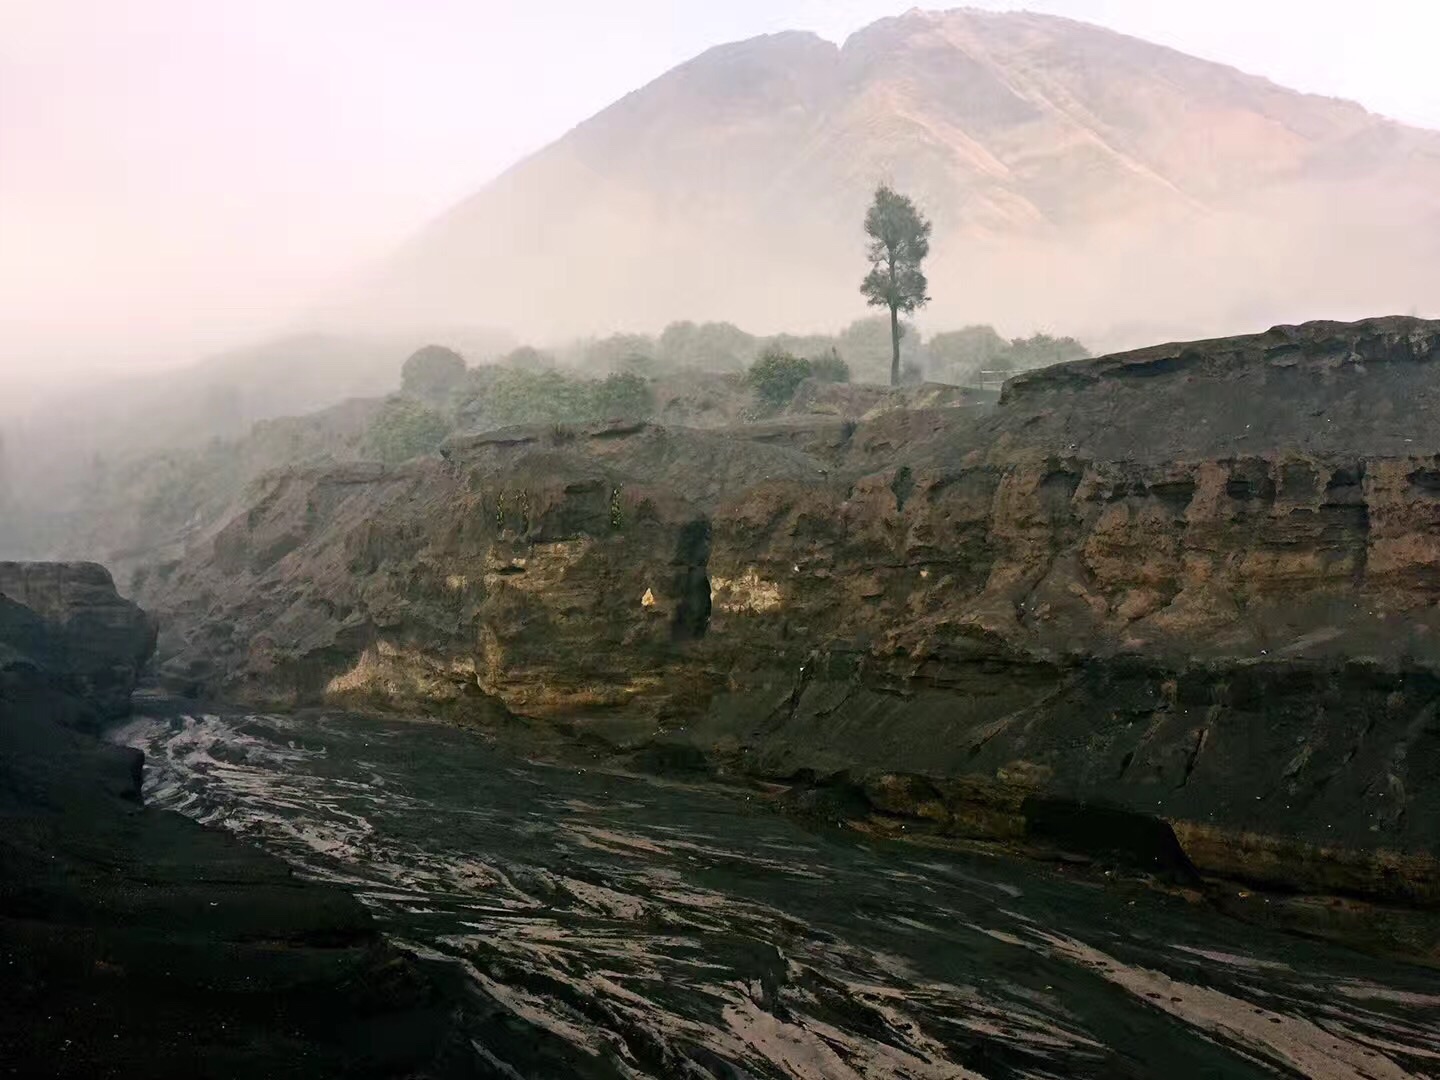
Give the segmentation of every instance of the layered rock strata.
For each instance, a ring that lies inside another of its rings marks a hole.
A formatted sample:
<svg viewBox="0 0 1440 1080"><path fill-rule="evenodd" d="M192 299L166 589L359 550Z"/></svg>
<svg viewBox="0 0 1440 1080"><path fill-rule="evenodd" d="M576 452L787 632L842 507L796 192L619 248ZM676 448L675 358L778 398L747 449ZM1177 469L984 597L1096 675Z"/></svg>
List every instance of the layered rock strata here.
<svg viewBox="0 0 1440 1080"><path fill-rule="evenodd" d="M897 409L866 421L810 420L700 432L643 425L497 432L450 443L442 460L272 474L240 517L151 588L170 625L160 645L163 671L188 688L283 706L326 701L548 719L614 745L700 753L710 762L773 778L846 776L878 812L926 816L951 833L1002 837L1025 831L1024 801L1034 795L1105 804L1169 820L1199 869L1295 888L1348 891L1428 903L1440 900L1440 719L1440 323L1398 318L1280 328L1250 337L1174 345L1060 366L1012 379L996 408Z"/></svg>

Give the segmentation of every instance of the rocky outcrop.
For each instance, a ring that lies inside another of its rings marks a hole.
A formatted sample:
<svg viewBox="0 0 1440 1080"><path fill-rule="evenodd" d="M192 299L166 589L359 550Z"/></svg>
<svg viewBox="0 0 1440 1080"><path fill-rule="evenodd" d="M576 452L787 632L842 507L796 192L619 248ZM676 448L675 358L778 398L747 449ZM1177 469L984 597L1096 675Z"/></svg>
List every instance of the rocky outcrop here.
<svg viewBox="0 0 1440 1080"><path fill-rule="evenodd" d="M116 595L107 572L94 564L0 564L0 970L0 1059L15 1076L469 1076L473 1053L455 1038L450 1008L431 977L384 944L362 905L337 888L298 881L280 860L179 815L142 807L140 752L103 743L88 732L122 715L154 640L154 626L138 607Z"/></svg>
<svg viewBox="0 0 1440 1080"><path fill-rule="evenodd" d="M180 566L153 598L172 622L160 648L167 677L216 693L287 704L329 700L545 718L615 745L703 752L708 761L776 778L847 776L877 812L923 816L953 834L1023 835L1031 796L1107 804L1169 820L1199 869L1280 885L1438 901L1440 736L1440 324L1396 317L1353 324L1320 323L1069 364L1012 379L993 413L957 408L893 410L863 422L794 420L706 433L641 425L495 433L451 443L442 462L274 474L249 510Z"/></svg>
<svg viewBox="0 0 1440 1080"><path fill-rule="evenodd" d="M153 621L133 603L118 596L108 570L94 563L0 562L0 670L0 679L18 679L22 672L45 683L83 707L92 725L128 714L132 690L155 647L156 631Z"/></svg>

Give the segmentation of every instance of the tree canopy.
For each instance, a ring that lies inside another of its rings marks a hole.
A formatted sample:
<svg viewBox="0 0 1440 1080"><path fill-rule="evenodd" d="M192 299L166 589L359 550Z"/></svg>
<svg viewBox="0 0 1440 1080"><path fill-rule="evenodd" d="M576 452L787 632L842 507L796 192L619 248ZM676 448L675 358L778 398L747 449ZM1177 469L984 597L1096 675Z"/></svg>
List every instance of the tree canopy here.
<svg viewBox="0 0 1440 1080"><path fill-rule="evenodd" d="M780 407L790 402L798 387L811 373L811 363L786 351L771 348L766 350L748 370L747 379L760 399L770 406Z"/></svg>
<svg viewBox="0 0 1440 1080"><path fill-rule="evenodd" d="M753 355L757 338L726 322L712 322L699 324L689 321L672 322L665 328L658 341L658 354L660 359L674 367L721 372L737 371L743 369L746 357Z"/></svg>
<svg viewBox="0 0 1440 1080"><path fill-rule="evenodd" d="M654 410L654 399L649 382L643 377L635 373L624 372L611 374L594 386L592 393L591 411L600 419L640 419L651 415Z"/></svg>
<svg viewBox="0 0 1440 1080"><path fill-rule="evenodd" d="M402 393L427 400L441 400L464 381L466 369L465 361L459 354L448 348L437 345L426 345L411 355L403 364L401 374Z"/></svg>
<svg viewBox="0 0 1440 1080"><path fill-rule="evenodd" d="M482 430L518 424L568 424L623 419L642 419L654 413L655 404L652 386L645 378L633 373L612 373L601 380L579 377L559 369L533 370L493 366L478 368L468 393L456 403L457 425L461 430Z"/></svg>
<svg viewBox="0 0 1440 1080"><path fill-rule="evenodd" d="M388 399L366 433L363 448L368 457L387 463L399 463L437 450L450 431L450 424L441 414L412 399L396 396Z"/></svg>

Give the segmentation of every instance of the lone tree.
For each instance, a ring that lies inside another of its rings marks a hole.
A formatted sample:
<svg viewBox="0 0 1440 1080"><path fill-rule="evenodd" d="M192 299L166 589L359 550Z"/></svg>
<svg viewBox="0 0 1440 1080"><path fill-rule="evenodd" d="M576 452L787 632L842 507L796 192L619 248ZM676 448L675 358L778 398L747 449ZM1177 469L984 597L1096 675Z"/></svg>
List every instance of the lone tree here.
<svg viewBox="0 0 1440 1080"><path fill-rule="evenodd" d="M900 312L910 313L930 300L926 293L928 283L921 269L922 261L928 253L931 224L919 211L909 197L898 193L885 184L881 184L866 215L864 227L869 240L868 257L873 267L860 286L870 305L889 307L892 349L891 386L898 386L900 374Z"/></svg>

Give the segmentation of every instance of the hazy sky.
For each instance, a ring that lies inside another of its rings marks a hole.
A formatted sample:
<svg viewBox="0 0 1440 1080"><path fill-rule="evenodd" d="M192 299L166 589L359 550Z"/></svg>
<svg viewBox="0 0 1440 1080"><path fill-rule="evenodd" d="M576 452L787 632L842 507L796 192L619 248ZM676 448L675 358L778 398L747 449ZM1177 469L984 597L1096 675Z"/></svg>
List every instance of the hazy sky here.
<svg viewBox="0 0 1440 1080"><path fill-rule="evenodd" d="M786 28L812 29L836 41L873 19L914 5L873 0L608 0L0 0L0 394L22 365L54 378L84 366L171 362L266 332L519 158L616 99L712 44ZM1085 19L1259 73L1296 88L1354 98L1380 113L1440 129L1439 0L1033 0L1026 4L979 1L971 7L1031 9Z"/></svg>

